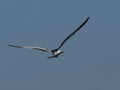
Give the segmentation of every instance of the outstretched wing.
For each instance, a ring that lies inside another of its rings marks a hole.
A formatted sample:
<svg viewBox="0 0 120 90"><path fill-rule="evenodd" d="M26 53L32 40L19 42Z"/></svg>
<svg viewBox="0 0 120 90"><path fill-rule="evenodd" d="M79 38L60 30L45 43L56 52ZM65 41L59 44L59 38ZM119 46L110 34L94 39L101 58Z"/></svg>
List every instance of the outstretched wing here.
<svg viewBox="0 0 120 90"><path fill-rule="evenodd" d="M19 48L24 48L36 50L39 50L47 52L51 52L51 50L47 48L43 48L34 46L20 46L9 44L8 43L9 46Z"/></svg>
<svg viewBox="0 0 120 90"><path fill-rule="evenodd" d="M78 28L65 39L58 48L57 50L60 49L67 40L78 31L86 24L90 17L88 17Z"/></svg>

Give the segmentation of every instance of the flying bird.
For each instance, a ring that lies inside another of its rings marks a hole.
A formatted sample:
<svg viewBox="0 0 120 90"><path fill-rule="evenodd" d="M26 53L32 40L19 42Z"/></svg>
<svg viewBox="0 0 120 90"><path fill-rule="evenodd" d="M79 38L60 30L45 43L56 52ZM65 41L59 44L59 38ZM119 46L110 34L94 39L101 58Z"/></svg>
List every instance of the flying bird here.
<svg viewBox="0 0 120 90"><path fill-rule="evenodd" d="M60 50L67 40L72 36L84 26L90 18L89 16L77 29L65 38L58 48L52 50L47 48L38 47L34 46L20 46L9 44L8 45L12 47L21 48L25 48L29 49L38 50L51 53L52 55L46 58L57 58L60 54L62 57L64 52Z"/></svg>

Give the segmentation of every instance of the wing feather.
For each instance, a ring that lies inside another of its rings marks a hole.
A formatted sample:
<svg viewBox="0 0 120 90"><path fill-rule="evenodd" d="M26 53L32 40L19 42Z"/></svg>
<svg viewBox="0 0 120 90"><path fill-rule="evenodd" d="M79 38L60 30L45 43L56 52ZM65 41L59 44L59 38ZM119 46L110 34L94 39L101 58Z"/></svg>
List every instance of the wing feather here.
<svg viewBox="0 0 120 90"><path fill-rule="evenodd" d="M76 30L67 37L65 39L60 45L57 50L60 49L67 40L78 31L86 24L90 17L88 17Z"/></svg>
<svg viewBox="0 0 120 90"><path fill-rule="evenodd" d="M30 49L39 50L47 52L51 52L51 50L47 48L38 47L34 46L20 46L9 44L8 43L9 46L19 48L23 48Z"/></svg>

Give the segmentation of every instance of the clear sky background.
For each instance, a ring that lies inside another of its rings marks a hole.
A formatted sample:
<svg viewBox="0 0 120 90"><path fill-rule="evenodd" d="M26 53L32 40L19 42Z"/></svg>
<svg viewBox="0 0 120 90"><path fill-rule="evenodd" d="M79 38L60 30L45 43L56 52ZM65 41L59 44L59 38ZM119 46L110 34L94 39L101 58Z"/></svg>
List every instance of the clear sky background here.
<svg viewBox="0 0 120 90"><path fill-rule="evenodd" d="M57 0L0 0L0 90L120 90L120 1L118 0ZM24 49L20 49L9 47L8 44L35 46L47 47L53 49L58 47L61 42L65 39L65 37L75 30L89 15L91 17L87 24L82 28L80 32L76 33L72 38L67 41L62 49L64 52L64 56L54 59L47 59L48 54L44 52Z"/></svg>

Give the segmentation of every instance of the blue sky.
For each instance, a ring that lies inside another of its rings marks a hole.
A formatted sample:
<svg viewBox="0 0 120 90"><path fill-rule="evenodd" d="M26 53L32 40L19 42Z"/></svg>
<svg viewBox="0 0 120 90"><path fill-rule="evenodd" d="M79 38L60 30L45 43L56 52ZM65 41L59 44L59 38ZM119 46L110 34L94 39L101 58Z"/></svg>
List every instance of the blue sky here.
<svg viewBox="0 0 120 90"><path fill-rule="evenodd" d="M1 54L0 59L0 89L3 90L119 90L120 88L120 69L119 71L120 65L120 25L119 18L120 14L119 9L120 9L119 0L84 0L24 0L0 0L0 39L1 43L0 54ZM48 53L31 50L13 48L8 46L8 43L18 45L25 45L47 47L52 49L57 48L64 38L76 29L89 15L91 17L87 24L82 28L80 32L76 33L71 39L67 41L62 49L64 52L64 57L60 57L56 59L47 59L45 58L50 55Z"/></svg>

